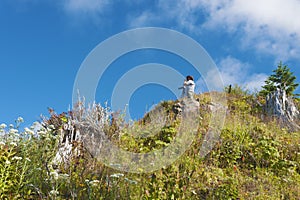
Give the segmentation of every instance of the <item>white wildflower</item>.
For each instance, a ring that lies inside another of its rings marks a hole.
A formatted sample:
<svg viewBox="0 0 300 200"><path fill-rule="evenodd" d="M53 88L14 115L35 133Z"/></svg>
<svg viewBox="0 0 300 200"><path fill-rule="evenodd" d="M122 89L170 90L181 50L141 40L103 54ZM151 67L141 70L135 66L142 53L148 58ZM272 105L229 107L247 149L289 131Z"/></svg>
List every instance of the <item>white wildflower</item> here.
<svg viewBox="0 0 300 200"><path fill-rule="evenodd" d="M35 132L26 127L25 129L24 129L26 134L28 134L33 135L34 133Z"/></svg>
<svg viewBox="0 0 300 200"><path fill-rule="evenodd" d="M8 126L7 125L3 123L0 125L0 129L4 129Z"/></svg>
<svg viewBox="0 0 300 200"><path fill-rule="evenodd" d="M10 145L13 146L17 146L17 143L13 142L11 142Z"/></svg>
<svg viewBox="0 0 300 200"><path fill-rule="evenodd" d="M124 175L125 174L118 173L116 174L109 175L111 176L109 177L120 178L118 177L123 177Z"/></svg>
<svg viewBox="0 0 300 200"><path fill-rule="evenodd" d="M51 125L47 128L51 128L49 129L54 130L55 128L55 126L53 125Z"/></svg>
<svg viewBox="0 0 300 200"><path fill-rule="evenodd" d="M87 183L89 183L89 180L87 179L84 181Z"/></svg>
<svg viewBox="0 0 300 200"><path fill-rule="evenodd" d="M22 157L15 156L11 159L14 160L22 160Z"/></svg>
<svg viewBox="0 0 300 200"><path fill-rule="evenodd" d="M2 140L0 143L0 146L4 146L5 144Z"/></svg>
<svg viewBox="0 0 300 200"><path fill-rule="evenodd" d="M51 172L50 171L50 176L51 176L56 180L57 180L59 176L57 172L55 171Z"/></svg>
<svg viewBox="0 0 300 200"><path fill-rule="evenodd" d="M35 121L33 124L33 126L40 127L42 126L40 122Z"/></svg>
<svg viewBox="0 0 300 200"><path fill-rule="evenodd" d="M6 160L5 163L6 165L10 165L12 163L8 160Z"/></svg>
<svg viewBox="0 0 300 200"><path fill-rule="evenodd" d="M38 130L37 133L39 135L43 135L41 136L46 135L47 132L46 131L43 127L42 129Z"/></svg>
<svg viewBox="0 0 300 200"><path fill-rule="evenodd" d="M17 120L17 122L22 123L24 122L24 119L22 117L18 117Z"/></svg>
<svg viewBox="0 0 300 200"><path fill-rule="evenodd" d="M31 162L31 160L30 159L26 157L25 160L29 162Z"/></svg>
<svg viewBox="0 0 300 200"><path fill-rule="evenodd" d="M69 174L59 174L60 178L65 179L69 178Z"/></svg>
<svg viewBox="0 0 300 200"><path fill-rule="evenodd" d="M9 131L10 134L14 134L18 133L18 130L13 128L12 127Z"/></svg>
<svg viewBox="0 0 300 200"><path fill-rule="evenodd" d="M137 181L128 179L129 178L125 178L125 180L132 184L137 184Z"/></svg>
<svg viewBox="0 0 300 200"><path fill-rule="evenodd" d="M50 193L50 195L54 195L54 196L59 194L60 193L56 190L52 190L48 193Z"/></svg>
<svg viewBox="0 0 300 200"><path fill-rule="evenodd" d="M89 184L93 185L91 186L96 186L101 182L98 180L92 180L94 181L90 181Z"/></svg>
<svg viewBox="0 0 300 200"><path fill-rule="evenodd" d="M14 128L14 125L13 124L9 124L9 128Z"/></svg>

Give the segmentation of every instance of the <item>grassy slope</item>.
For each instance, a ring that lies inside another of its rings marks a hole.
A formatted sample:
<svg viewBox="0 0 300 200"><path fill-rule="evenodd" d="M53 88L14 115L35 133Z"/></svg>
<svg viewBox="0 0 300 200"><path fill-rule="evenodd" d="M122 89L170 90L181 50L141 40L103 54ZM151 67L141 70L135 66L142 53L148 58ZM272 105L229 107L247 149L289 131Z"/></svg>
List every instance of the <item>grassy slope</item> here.
<svg viewBox="0 0 300 200"><path fill-rule="evenodd" d="M283 199L300 199L300 144L300 132L291 132L279 125L276 120L267 119L261 120L262 113L260 107L256 104L257 100L253 96L242 93L227 95L229 111L226 118L226 122L221 134L221 139L210 153L202 160L198 154L202 143L202 139L208 128L209 116L207 106L210 102L209 94L203 94L198 97L201 99L201 114L203 117L200 127L198 136L196 137L192 146L178 161L171 166L152 174L156 179L143 177L139 179L143 186L138 191L138 196L148 194L149 199L156 198L163 198L167 199L172 197L176 198L211 199ZM164 102L166 108L169 110L174 102Z"/></svg>
<svg viewBox="0 0 300 200"><path fill-rule="evenodd" d="M175 162L171 165L153 173L143 174L133 174L121 172L106 167L94 160L86 158L73 159L71 167L63 168L59 178L53 178L46 165L52 155L54 143L49 144L49 138L53 137L50 130L44 137L20 145L15 149L16 155L27 156L31 159L30 165L25 173L28 183L17 191L24 198L40 198L53 197L59 199L68 199L75 196L80 199L195 199L300 199L300 132L291 132L279 125L275 120L267 119L261 120L261 111L255 98L242 92L236 92L227 96L228 104L228 111L225 124L221 133L220 140L213 149L204 159L198 155L202 143L203 137L207 132L209 125L210 114L207 106L210 102L209 93L199 95L201 106L201 114L203 118L200 123L200 127L191 147ZM169 125L163 128L157 135L139 139L131 137L128 129L120 130L116 138L114 134L117 127L109 127L107 131L115 143L128 150L135 152L147 152L167 146L176 135L176 129L181 120L171 120ZM161 104L168 112L172 119L174 114L170 111L174 102L168 101ZM0 194L14 196L15 187L13 185L8 187L7 191ZM1 155L8 156L7 150L1 146ZM144 121L135 123L144 126L148 123L146 117ZM40 167L38 172L28 169ZM20 175L11 175L9 176L19 179ZM0 163L5 166L3 158ZM53 195L53 190L59 191Z"/></svg>

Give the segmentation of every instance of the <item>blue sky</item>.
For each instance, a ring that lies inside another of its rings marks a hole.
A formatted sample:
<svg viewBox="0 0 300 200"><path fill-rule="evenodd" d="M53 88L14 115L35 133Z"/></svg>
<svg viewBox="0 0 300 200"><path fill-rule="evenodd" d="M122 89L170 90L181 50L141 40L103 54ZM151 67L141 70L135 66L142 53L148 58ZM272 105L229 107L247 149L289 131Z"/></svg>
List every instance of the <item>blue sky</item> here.
<svg viewBox="0 0 300 200"><path fill-rule="evenodd" d="M34 121L39 119L40 114L47 115L47 107L52 107L59 113L67 110L72 103L72 92L74 80L82 62L86 57L99 43L116 34L129 29L149 26L169 28L184 33L195 40L204 47L216 64L221 74L225 85L236 83L253 91L260 88L267 76L275 69L278 62L282 61L289 66L296 76L300 78L300 19L300 0L253 0L249 2L242 0L217 0L213 1L199 0L168 0L142 1L118 0L112 1L100 0L1 0L0 5L0 92L0 123L13 123L18 116L22 116L25 120L25 125L29 125ZM102 93L97 93L96 100L102 103L110 100L112 86L125 71L139 64L154 62L169 65L175 68L181 65L186 65L185 61L178 59L169 54L157 51L146 50L117 60L108 70L106 78L98 83L107 85L107 90ZM141 117L146 110L159 101L177 98L169 90L154 84L141 87L132 95L129 106L133 118ZM191 67L179 71L184 75L195 73ZM197 91L201 91L201 81L198 81ZM176 80L180 84L183 80Z"/></svg>

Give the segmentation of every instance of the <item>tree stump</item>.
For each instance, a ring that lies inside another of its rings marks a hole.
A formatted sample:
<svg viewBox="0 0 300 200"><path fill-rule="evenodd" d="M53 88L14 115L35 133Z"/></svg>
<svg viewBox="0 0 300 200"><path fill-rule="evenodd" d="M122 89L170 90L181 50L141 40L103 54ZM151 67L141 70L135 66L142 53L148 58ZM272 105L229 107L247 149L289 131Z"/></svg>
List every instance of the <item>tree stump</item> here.
<svg viewBox="0 0 300 200"><path fill-rule="evenodd" d="M287 96L285 91L278 88L275 92L271 93L269 93L266 97L266 104L264 105L264 109L268 116L273 116L277 117L285 122L290 122L299 127L295 122L300 119L299 118L300 114L298 109L297 108L294 103L293 98Z"/></svg>

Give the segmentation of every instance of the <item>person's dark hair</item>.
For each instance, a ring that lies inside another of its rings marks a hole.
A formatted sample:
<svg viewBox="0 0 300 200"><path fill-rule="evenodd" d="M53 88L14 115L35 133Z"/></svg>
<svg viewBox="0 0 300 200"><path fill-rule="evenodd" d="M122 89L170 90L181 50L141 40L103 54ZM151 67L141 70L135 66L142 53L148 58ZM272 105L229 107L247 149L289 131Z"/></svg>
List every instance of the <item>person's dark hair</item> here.
<svg viewBox="0 0 300 200"><path fill-rule="evenodd" d="M194 81L194 78L192 76L188 75L186 78L187 81L191 80Z"/></svg>

